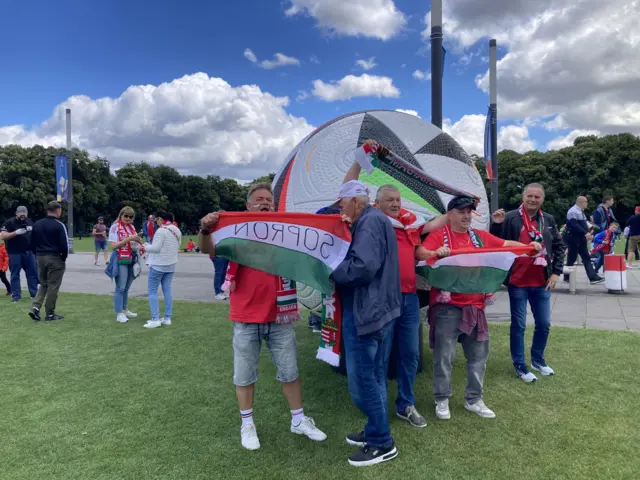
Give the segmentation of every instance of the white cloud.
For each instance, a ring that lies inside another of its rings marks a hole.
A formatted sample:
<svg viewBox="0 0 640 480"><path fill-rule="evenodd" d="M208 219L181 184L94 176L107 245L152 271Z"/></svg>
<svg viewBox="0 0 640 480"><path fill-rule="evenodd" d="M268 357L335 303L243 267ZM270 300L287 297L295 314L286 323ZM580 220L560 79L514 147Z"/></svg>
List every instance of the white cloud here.
<svg viewBox="0 0 640 480"><path fill-rule="evenodd" d="M358 36L388 40L398 34L407 22L405 15L398 10L393 0L288 0L288 7L285 12L286 16L305 15L312 17L317 21L317 25L331 34Z"/></svg>
<svg viewBox="0 0 640 480"><path fill-rule="evenodd" d="M444 35L454 52L464 52L479 41L487 42L489 32L498 42L500 56L506 48L506 53L498 62L498 102L501 118L520 119L528 116L547 117L561 115L564 128L601 131L608 134L626 131L640 134L640 101L637 94L640 81L640 64L637 53L640 46L640 0L612 0L605 2L598 0L498 0L480 3L475 0L457 0L444 3ZM477 85L484 90L488 90L488 73L477 77ZM429 23L430 15L424 20Z"/></svg>
<svg viewBox="0 0 640 480"><path fill-rule="evenodd" d="M321 62L317 56L313 55L309 58L309 62L312 63L316 64L320 64Z"/></svg>
<svg viewBox="0 0 640 480"><path fill-rule="evenodd" d="M547 146L547 150L556 150L573 145L576 138L583 136L594 135L599 136L600 132L597 130L574 130L567 135L558 137L548 142Z"/></svg>
<svg viewBox="0 0 640 480"><path fill-rule="evenodd" d="M409 109L396 109L397 112L405 113L411 115L421 118L417 111Z"/></svg>
<svg viewBox="0 0 640 480"><path fill-rule="evenodd" d="M300 62L297 58L288 56L281 53L274 53L274 60L264 60L259 62L255 54L251 49L247 48L244 52L244 56L251 62L258 65L262 68L267 69L273 69L278 67L295 65L296 66L300 66Z"/></svg>
<svg viewBox="0 0 640 480"><path fill-rule="evenodd" d="M301 102L309 98L310 96L310 95L307 91L303 90L299 90L296 99L299 102Z"/></svg>
<svg viewBox="0 0 640 480"><path fill-rule="evenodd" d="M480 156L484 156L484 132L486 120L486 116L479 114L473 114L469 115L464 115L459 121L452 123L450 119L444 119L443 124L443 130L454 138L465 150L469 154L476 154ZM508 125L500 128L498 132L498 146L499 150L509 149L522 153L531 150L535 148L535 142L529 138L529 134L528 127L524 125Z"/></svg>
<svg viewBox="0 0 640 480"><path fill-rule="evenodd" d="M88 150L90 154L105 156L116 169L131 161L170 165L185 173L204 175L211 174L247 180L276 170L290 150L314 128L305 119L289 115L285 109L289 103L288 97L276 97L254 85L231 86L221 78L211 78L204 73L197 73L158 85L133 85L117 98L106 97L95 99L81 95L71 97L56 107L51 117L32 129L19 125L0 127L0 144L65 146L65 107L72 110L72 140L75 146Z"/></svg>
<svg viewBox="0 0 640 480"><path fill-rule="evenodd" d="M427 71L415 70L412 75L414 79L416 79L422 81L426 81L431 80L431 73Z"/></svg>
<svg viewBox="0 0 640 480"><path fill-rule="evenodd" d="M375 57L372 57L367 60L365 59L360 59L356 61L356 65L367 71L372 69L376 67L378 65L375 61Z"/></svg>
<svg viewBox="0 0 640 480"><path fill-rule="evenodd" d="M321 80L315 80L313 83L313 95L327 101L347 100L356 97L378 97L397 98L400 94L399 89L393 85L393 80L389 77L364 74L360 76L348 75L336 82L326 83Z"/></svg>

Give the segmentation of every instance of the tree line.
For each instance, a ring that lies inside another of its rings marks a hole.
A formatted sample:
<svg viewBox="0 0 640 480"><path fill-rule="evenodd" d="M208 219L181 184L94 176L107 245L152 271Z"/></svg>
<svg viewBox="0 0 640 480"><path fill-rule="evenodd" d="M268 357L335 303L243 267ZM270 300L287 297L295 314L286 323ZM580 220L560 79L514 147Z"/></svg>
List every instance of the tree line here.
<svg viewBox="0 0 640 480"><path fill-rule="evenodd" d="M578 195L585 195L590 199L589 210L595 209L605 195L610 194L616 198L615 212L619 220L624 221L640 203L640 138L631 134L619 134L601 137L589 136L576 138L573 146L548 152L532 151L522 154L507 149L499 153L499 203L502 208L513 209L520 205L522 188L528 183L537 182L544 185L546 192L545 210L555 216L559 224L563 224L566 213ZM87 151L75 149L71 152L73 163L74 226L76 231L88 232L99 215L111 222L124 205L131 205L136 211L136 225L140 225L145 218L159 209L165 209L173 213L184 230L195 229L200 218L209 212L220 209L230 211L244 209L248 188L231 179L223 179L215 175L206 176L182 175L175 169L164 165L154 166L144 163L128 164L113 172L108 160L100 157L90 158ZM26 205L34 219L44 216L44 205L55 197L55 155L65 155L67 150L37 145L29 148L13 145L0 147L0 221L13 217L17 205ZM490 188L482 158L474 157L489 194ZM271 182L274 173L255 180ZM66 210L62 218L66 221Z"/></svg>

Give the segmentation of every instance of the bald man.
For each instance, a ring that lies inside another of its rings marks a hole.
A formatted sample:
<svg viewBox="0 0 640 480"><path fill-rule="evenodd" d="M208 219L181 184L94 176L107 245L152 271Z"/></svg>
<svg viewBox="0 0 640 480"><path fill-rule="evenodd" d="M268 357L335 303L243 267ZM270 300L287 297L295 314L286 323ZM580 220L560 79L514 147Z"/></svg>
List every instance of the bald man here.
<svg viewBox="0 0 640 480"><path fill-rule="evenodd" d="M592 240L593 236L589 231L589 226L584 211L588 203L588 199L583 196L578 197L574 206L569 209L566 219L566 228L565 239L568 247L567 262L567 266L573 266L579 254L581 258L591 285L601 283L605 280L597 274L591 262L587 244L587 241ZM565 281L569 280L565 275Z"/></svg>

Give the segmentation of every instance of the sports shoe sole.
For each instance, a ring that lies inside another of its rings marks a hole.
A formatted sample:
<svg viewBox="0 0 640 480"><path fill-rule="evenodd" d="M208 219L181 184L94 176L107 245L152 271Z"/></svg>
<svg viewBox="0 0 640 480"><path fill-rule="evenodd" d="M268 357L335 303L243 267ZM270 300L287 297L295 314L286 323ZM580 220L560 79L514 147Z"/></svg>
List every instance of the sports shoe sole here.
<svg viewBox="0 0 640 480"><path fill-rule="evenodd" d="M425 421L425 424L421 425L416 424L410 421L409 417L408 417L396 412L397 416L402 419L409 423L411 425L418 428L423 428L427 427L427 423Z"/></svg>
<svg viewBox="0 0 640 480"><path fill-rule="evenodd" d="M450 420L451 418L451 414L444 415L436 413L436 418L438 418L440 420Z"/></svg>
<svg viewBox="0 0 640 480"><path fill-rule="evenodd" d="M365 442L360 442L352 440L347 437L345 437L346 442L350 445L359 447L363 447L365 444Z"/></svg>
<svg viewBox="0 0 640 480"><path fill-rule="evenodd" d="M551 373L545 373L540 369L536 367L536 366L532 364L531 367L531 369L536 371L540 373L541 375L546 376L553 376L555 372Z"/></svg>
<svg viewBox="0 0 640 480"><path fill-rule="evenodd" d="M33 312L31 310L28 314L32 320L36 321L40 321L42 319Z"/></svg>
<svg viewBox="0 0 640 480"><path fill-rule="evenodd" d="M495 419L496 417L495 412L492 416L488 416L480 414L479 412L471 408L470 408L466 405L465 404L465 409L475 414L481 418L491 419Z"/></svg>
<svg viewBox="0 0 640 480"><path fill-rule="evenodd" d="M369 466L374 465L388 461L398 456L398 452L395 446L391 451L386 454L372 460L367 461L363 462L353 462L350 458L348 461L350 465L358 467Z"/></svg>

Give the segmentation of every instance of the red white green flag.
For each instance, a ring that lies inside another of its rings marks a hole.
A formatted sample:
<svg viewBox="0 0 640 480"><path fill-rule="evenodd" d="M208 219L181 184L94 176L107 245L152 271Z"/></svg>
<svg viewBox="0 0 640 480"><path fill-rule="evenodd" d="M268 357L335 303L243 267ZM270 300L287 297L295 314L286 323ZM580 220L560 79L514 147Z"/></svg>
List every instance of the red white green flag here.
<svg viewBox="0 0 640 480"><path fill-rule="evenodd" d="M236 263L302 283L330 295L334 292L329 277L333 270L344 260L350 244L351 236L349 229L343 224L339 215L322 215L287 212L222 212L214 232L215 254Z"/></svg>
<svg viewBox="0 0 640 480"><path fill-rule="evenodd" d="M515 260L519 256L532 254L536 252L529 246L524 247L482 248L457 249L452 251L450 256L442 258L433 257L426 261L419 262L416 268L416 273L426 278L430 285L447 292L482 294L492 294L499 290Z"/></svg>

